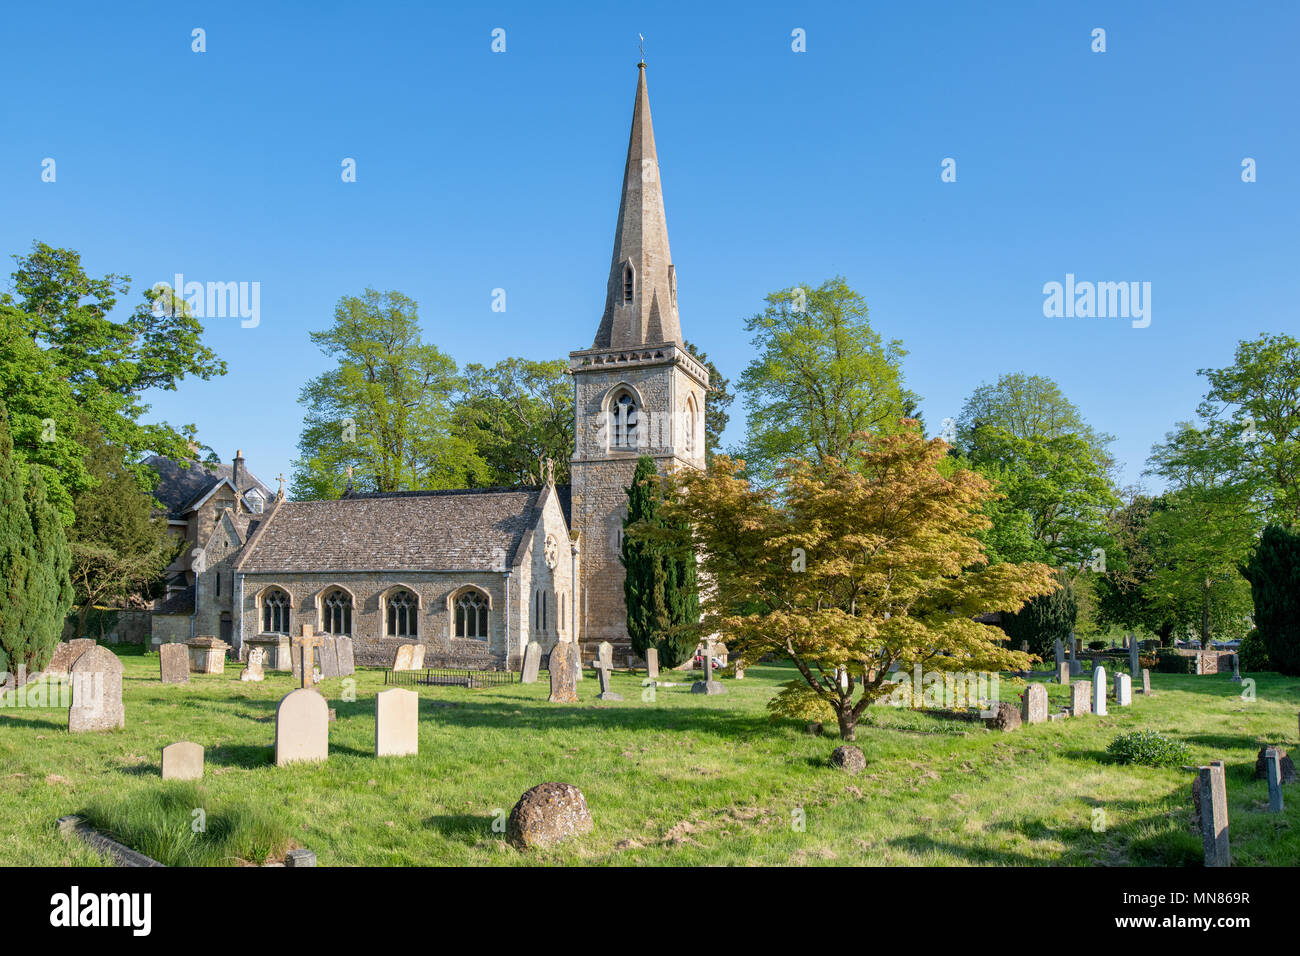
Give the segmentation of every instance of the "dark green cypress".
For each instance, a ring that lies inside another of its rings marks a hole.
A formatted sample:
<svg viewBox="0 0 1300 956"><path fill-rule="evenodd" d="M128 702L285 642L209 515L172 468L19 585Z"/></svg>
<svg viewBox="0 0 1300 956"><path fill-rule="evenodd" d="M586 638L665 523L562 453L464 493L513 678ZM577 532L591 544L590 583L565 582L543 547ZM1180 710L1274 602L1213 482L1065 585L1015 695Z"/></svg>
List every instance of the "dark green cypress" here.
<svg viewBox="0 0 1300 956"><path fill-rule="evenodd" d="M1300 531L1275 524L1266 527L1254 552L1242 572L1251 585L1255 623L1258 635L1263 641L1271 665L1280 673L1290 676L1300 676Z"/></svg>
<svg viewBox="0 0 1300 956"><path fill-rule="evenodd" d="M25 651L28 670L34 672L47 664L62 634L64 624L73 600L72 584L70 579L71 553L65 529L56 508L48 501L45 483L40 468L31 465L25 491L25 501L33 535L33 547L37 570L29 613L28 639Z"/></svg>
<svg viewBox="0 0 1300 956"><path fill-rule="evenodd" d="M19 666L28 663L26 652L32 604L38 576L32 529L26 506L21 472L14 457L7 409L0 402L0 671L17 672Z"/></svg>

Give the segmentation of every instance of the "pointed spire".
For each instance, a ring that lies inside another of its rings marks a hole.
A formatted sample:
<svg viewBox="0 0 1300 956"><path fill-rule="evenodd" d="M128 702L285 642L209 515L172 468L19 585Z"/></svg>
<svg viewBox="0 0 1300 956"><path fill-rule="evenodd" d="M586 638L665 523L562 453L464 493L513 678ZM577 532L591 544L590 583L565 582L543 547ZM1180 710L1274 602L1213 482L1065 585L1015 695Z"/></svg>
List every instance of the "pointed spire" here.
<svg viewBox="0 0 1300 956"><path fill-rule="evenodd" d="M671 342L682 343L676 300L676 280L669 247L661 185L645 75L645 61L638 63L639 75L608 284L606 306L593 348L618 348Z"/></svg>

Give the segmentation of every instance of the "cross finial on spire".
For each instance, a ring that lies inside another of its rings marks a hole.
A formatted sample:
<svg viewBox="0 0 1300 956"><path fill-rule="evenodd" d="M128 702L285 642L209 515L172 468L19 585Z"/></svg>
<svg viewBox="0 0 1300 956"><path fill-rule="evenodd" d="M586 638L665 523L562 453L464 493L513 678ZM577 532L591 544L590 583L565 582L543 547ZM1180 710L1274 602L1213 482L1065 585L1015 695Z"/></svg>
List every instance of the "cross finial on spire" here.
<svg viewBox="0 0 1300 956"><path fill-rule="evenodd" d="M642 67L645 67L644 44L644 35L639 33L640 47L640 61L638 65Z"/></svg>
<svg viewBox="0 0 1300 956"><path fill-rule="evenodd" d="M286 479L282 472L277 476L277 478L279 485L279 496L282 497L284 496L284 487Z"/></svg>

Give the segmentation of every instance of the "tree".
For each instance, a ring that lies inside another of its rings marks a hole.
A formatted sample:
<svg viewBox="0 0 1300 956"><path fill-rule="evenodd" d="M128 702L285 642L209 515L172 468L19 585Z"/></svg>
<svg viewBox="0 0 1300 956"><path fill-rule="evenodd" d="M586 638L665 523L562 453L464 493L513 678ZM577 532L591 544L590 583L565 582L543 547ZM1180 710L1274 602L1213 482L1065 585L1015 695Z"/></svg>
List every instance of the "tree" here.
<svg viewBox="0 0 1300 956"><path fill-rule="evenodd" d="M1252 588L1255 624L1271 665L1287 676L1300 676L1300 530L1271 523L1264 531L1256 548L1243 570Z"/></svg>
<svg viewBox="0 0 1300 956"><path fill-rule="evenodd" d="M844 463L858 461L853 452L854 435L871 431L883 433L895 430L900 419L911 413L917 398L904 387L900 364L906 353L898 340L885 343L869 324L865 299L838 276L815 289L796 287L768 294L766 310L745 322L759 354L742 373L739 384L747 414L746 464L757 480L769 480L784 457L801 457L815 462L827 456Z"/></svg>
<svg viewBox="0 0 1300 956"><path fill-rule="evenodd" d="M32 629L34 609L39 608L40 568L20 470L13 455L7 411L0 403L0 670L16 673L20 666L29 665L32 659Z"/></svg>
<svg viewBox="0 0 1300 956"><path fill-rule="evenodd" d="M661 491L655 482L656 470L654 459L643 455L638 460L631 487L627 489L629 506L621 557L625 569L624 586L628 633L634 650L643 657L651 646L658 648L661 666L676 667L692 656L699 637L700 604L697 586L695 558L689 548L689 532L681 523L668 520L661 512Z"/></svg>
<svg viewBox="0 0 1300 956"><path fill-rule="evenodd" d="M565 360L538 361L509 357L490 368L473 363L465 367L463 393L455 408L456 429L472 446L489 470L484 484L502 486L534 484L544 481L540 461L549 458L555 462L557 484L569 482L569 465L574 446L574 424L573 389Z"/></svg>
<svg viewBox="0 0 1300 956"><path fill-rule="evenodd" d="M730 389L730 383L704 351L699 349L687 340L684 345L708 371L710 377L709 391L706 399L705 422L705 445L706 467L711 464L721 445L721 439L729 421L729 409L736 397Z"/></svg>
<svg viewBox="0 0 1300 956"><path fill-rule="evenodd" d="M1064 394L1056 382L1044 376L1011 373L1000 376L996 383L980 385L966 401L957 423L958 446L969 450L976 445L976 433L982 427L996 427L1018 440L1030 442L1043 442L1072 435L1081 439L1092 450L1094 458L1108 465L1111 458L1107 450L1112 436L1098 433L1087 424L1079 410Z"/></svg>
<svg viewBox="0 0 1300 956"><path fill-rule="evenodd" d="M1182 615L1175 613L1152 597L1152 578L1164 557L1165 544L1159 536L1163 523L1152 529L1152 515L1169 507L1165 497L1134 493L1127 504L1112 515L1110 527L1114 545L1107 554L1106 568L1097 577L1098 622L1104 626L1112 625L1134 630L1144 630L1156 635L1163 642L1171 639Z"/></svg>
<svg viewBox="0 0 1300 956"><path fill-rule="evenodd" d="M420 338L417 303L399 292L380 293L368 288L361 297L343 296L336 306L333 326L309 337L327 355L335 358L338 366L314 378L301 390L300 401L307 409L298 447L300 456L294 463L293 492L296 498L338 498L349 482L345 469L354 469L350 482L357 491L381 492L462 487L486 482L490 471L468 440L453 429L452 402L462 383L453 360Z"/></svg>
<svg viewBox="0 0 1300 956"><path fill-rule="evenodd" d="M732 651L752 660L770 651L790 656L803 678L778 696L786 701L810 694L835 713L843 739L853 739L857 723L872 702L893 691L886 675L894 664L945 673L1027 668L1031 656L1001 647L1002 631L974 619L987 611L1017 612L1025 601L1056 586L1046 565L1005 563L989 566L977 535L989 525L980 508L993 490L985 478L965 468L942 474L948 446L938 439L926 441L909 419L897 434L856 436L861 446L852 463L828 456L816 463L795 459L777 469L775 487L759 486L740 477L741 463L720 455L709 473L682 471L667 477L663 516L691 528L690 549L701 554L701 575L711 583L702 596L705 631L722 633Z"/></svg>
<svg viewBox="0 0 1300 956"><path fill-rule="evenodd" d="M73 601L73 592L70 578L71 554L66 532L58 511L48 500L41 470L35 465L30 467L25 490L25 501L33 535L33 552L37 563L29 616L31 623L25 634L25 662L31 674L47 664L62 635L64 623Z"/></svg>
<svg viewBox="0 0 1300 956"><path fill-rule="evenodd" d="M1028 641L1030 652L1045 660L1054 653L1056 640L1060 640L1064 644L1071 640L1078 614L1078 609L1074 586L1068 574L1057 571L1057 588L1027 602L1019 612L1005 613L1001 616L1001 625L1014 647Z"/></svg>

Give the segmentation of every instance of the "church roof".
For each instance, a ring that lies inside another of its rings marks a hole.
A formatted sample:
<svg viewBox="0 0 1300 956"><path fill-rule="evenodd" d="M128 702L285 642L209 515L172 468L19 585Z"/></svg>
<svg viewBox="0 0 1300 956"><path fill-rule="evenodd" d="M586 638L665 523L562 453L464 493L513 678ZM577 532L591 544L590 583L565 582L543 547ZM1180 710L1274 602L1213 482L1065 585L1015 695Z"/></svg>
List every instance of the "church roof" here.
<svg viewBox="0 0 1300 956"><path fill-rule="evenodd" d="M223 463L210 463L194 461L182 463L163 456L153 455L142 462L158 474L159 479L153 495L164 507L171 518L183 518L190 509L224 480L233 481L233 465ZM245 469L243 473L243 487L238 489L241 494L255 488L261 491L268 502L274 495L262 482Z"/></svg>
<svg viewBox="0 0 1300 956"><path fill-rule="evenodd" d="M624 348L671 342L683 343L676 301L676 279L671 259L657 155L649 105L644 63L640 63L635 101L607 290L608 301L592 348Z"/></svg>
<svg viewBox="0 0 1300 956"><path fill-rule="evenodd" d="M266 572L503 570L514 565L524 537L536 524L541 487L482 489L359 495L338 500L294 502L278 501L253 534L234 567L238 572Z"/></svg>

